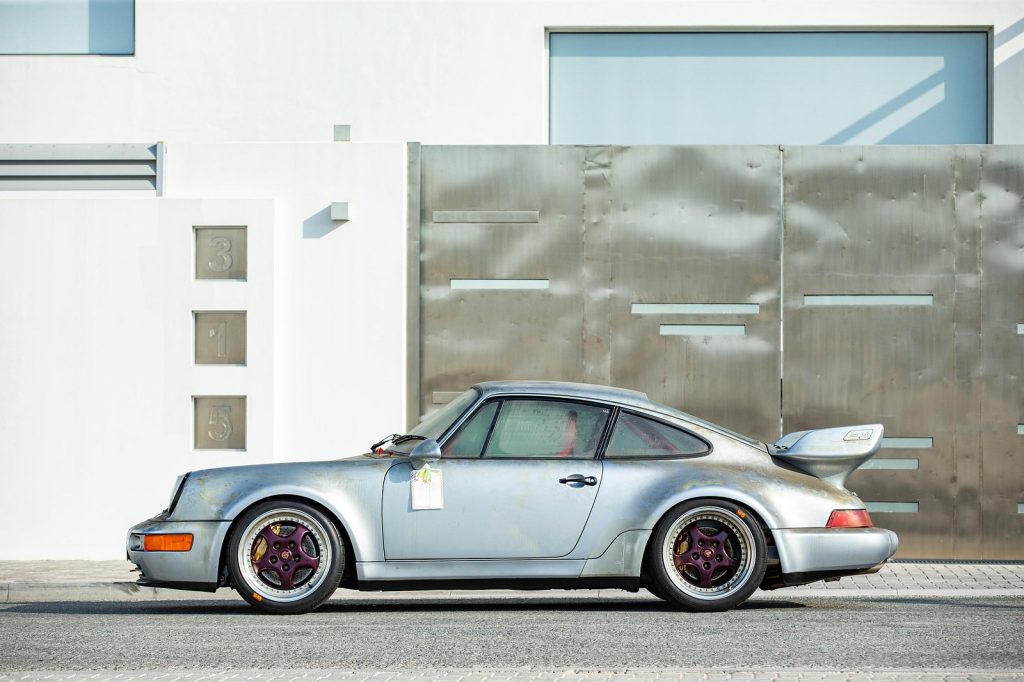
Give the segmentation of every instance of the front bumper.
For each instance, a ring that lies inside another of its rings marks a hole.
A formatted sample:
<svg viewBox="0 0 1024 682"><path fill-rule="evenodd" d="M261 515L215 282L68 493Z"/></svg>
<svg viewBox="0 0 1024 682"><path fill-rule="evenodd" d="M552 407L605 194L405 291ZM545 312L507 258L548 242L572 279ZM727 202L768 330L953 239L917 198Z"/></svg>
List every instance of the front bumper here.
<svg viewBox="0 0 1024 682"><path fill-rule="evenodd" d="M895 553L898 547L898 538L894 532L879 528L816 528L812 529L777 529L772 531L778 550L783 582L788 585L802 584L823 578L874 572Z"/></svg>
<svg viewBox="0 0 1024 682"><path fill-rule="evenodd" d="M128 560L136 564L142 572L138 582L142 585L194 590L215 591L219 585L221 548L230 525L230 521L193 521L169 522L159 516L135 525L128 531L127 546ZM130 540L132 534L146 535L154 533L190 533L194 536L191 550L186 552L132 550Z"/></svg>

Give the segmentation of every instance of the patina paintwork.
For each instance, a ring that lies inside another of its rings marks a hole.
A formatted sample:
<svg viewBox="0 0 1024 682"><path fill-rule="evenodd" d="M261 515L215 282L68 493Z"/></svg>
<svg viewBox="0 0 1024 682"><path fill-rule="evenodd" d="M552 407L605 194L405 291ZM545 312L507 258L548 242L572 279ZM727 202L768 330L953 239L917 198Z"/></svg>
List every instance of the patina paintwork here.
<svg viewBox="0 0 1024 682"><path fill-rule="evenodd" d="M712 445L708 454L657 459L553 458L441 458L432 465L444 473L445 508L414 511L410 502L410 473L421 464L403 452L371 453L333 461L256 465L194 471L187 476L170 510L131 529L130 534L190 532L196 540L190 552L148 552L129 548L129 558L143 569L143 583L209 590L225 583L224 544L234 521L255 504L277 497L309 502L323 508L340 527L354 562L344 585L378 590L385 583L460 580L516 581L520 579L579 580L608 579L627 587L640 584L644 553L653 530L672 508L691 499L714 498L754 511L770 540L773 561L772 578L829 572L855 573L876 569L896 551L896 534L877 528L825 529L831 513L837 509L863 510L865 505L838 480L824 481L785 461L778 447L757 442L648 400L643 393L599 386L548 382L489 382L477 384L467 408L436 437L441 447L488 401L501 397L560 399L601 406L647 416L695 435ZM877 449L881 426L848 427L873 430L870 443L857 453L863 459ZM594 485L559 482L572 475L595 478Z"/></svg>

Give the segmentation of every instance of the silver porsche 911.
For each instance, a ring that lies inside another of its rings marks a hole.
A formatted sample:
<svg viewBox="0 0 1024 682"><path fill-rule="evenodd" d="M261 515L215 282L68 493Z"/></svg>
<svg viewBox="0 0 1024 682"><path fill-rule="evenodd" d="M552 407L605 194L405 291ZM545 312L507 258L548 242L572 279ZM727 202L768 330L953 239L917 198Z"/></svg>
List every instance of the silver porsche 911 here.
<svg viewBox="0 0 1024 682"><path fill-rule="evenodd" d="M725 610L745 601L757 588L770 589L876 571L897 551L896 534L873 527L863 501L843 487L847 476L880 448L883 426L874 424L798 432L769 446L652 401L643 393L606 387L552 382L487 382L471 388L404 435L392 434L362 455L341 460L244 466L190 472L178 478L167 510L128 531L128 558L141 569L140 584L207 591L230 585L254 607L272 613L301 613L317 608L340 586L364 591L456 588L644 588L676 606L697 611Z"/></svg>

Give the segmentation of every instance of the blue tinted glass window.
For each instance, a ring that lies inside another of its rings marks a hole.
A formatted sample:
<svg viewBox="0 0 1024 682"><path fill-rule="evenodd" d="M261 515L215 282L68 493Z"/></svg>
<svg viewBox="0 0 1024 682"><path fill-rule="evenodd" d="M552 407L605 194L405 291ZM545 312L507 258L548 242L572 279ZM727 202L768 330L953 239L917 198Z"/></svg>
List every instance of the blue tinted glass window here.
<svg viewBox="0 0 1024 682"><path fill-rule="evenodd" d="M941 144L986 143L988 115L988 36L982 32L812 32L804 33L553 33L550 37L550 141L556 144Z"/></svg>
<svg viewBox="0 0 1024 682"><path fill-rule="evenodd" d="M121 55L134 54L134 0L0 0L0 54L78 54Z"/></svg>

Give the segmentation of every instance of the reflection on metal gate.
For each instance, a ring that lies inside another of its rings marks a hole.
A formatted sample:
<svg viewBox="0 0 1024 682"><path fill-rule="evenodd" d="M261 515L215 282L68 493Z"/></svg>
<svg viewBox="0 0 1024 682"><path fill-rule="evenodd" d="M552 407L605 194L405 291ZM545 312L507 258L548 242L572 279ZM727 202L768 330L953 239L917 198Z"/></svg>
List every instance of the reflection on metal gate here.
<svg viewBox="0 0 1024 682"><path fill-rule="evenodd" d="M602 383L643 390L651 397L767 441L803 428L881 421L886 427L885 449L848 484L869 502L877 523L901 533L901 557L1024 558L1024 385L1024 147L608 147L580 146L422 147L410 145L410 419L414 420L474 382L492 379L551 379Z"/></svg>

